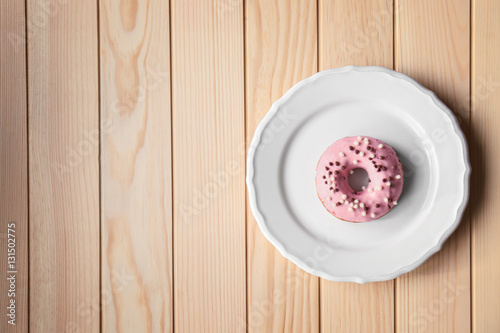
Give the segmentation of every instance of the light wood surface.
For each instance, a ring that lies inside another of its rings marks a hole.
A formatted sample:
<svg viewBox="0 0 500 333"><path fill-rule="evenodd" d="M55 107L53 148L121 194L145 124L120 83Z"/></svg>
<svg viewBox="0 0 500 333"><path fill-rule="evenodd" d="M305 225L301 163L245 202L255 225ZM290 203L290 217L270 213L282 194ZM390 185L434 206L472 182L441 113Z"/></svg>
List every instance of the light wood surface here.
<svg viewBox="0 0 500 333"><path fill-rule="evenodd" d="M175 331L180 332L240 332L246 329L245 264L245 211L244 64L243 3L239 1L218 1L172 0L172 99L173 135L174 255L174 291Z"/></svg>
<svg viewBox="0 0 500 333"><path fill-rule="evenodd" d="M26 331L28 327L28 188L28 174L27 115L26 56L25 5L24 1L1 1L0 6L0 181L0 242L1 246L0 265L0 308L2 312L0 327L0 332L19 332ZM6 316L12 312L10 308L7 312L7 307L12 307L11 300L15 302L15 318ZM14 295L10 283L12 275L15 279L15 288ZM14 248L13 256L7 256L7 252ZM15 327L7 321L14 319Z"/></svg>
<svg viewBox="0 0 500 333"><path fill-rule="evenodd" d="M99 230L99 147L98 40L96 3L87 1L65 2L48 9L41 0L29 0L27 10L28 22L28 59L29 161L29 219L30 275L29 316L30 332L66 332L70 331L99 332L99 251L100 247Z"/></svg>
<svg viewBox="0 0 500 333"><path fill-rule="evenodd" d="M366 0L353 2L331 1L321 0L319 9L319 70L350 65L377 65L392 68L393 60L393 24L392 1ZM340 283L321 280L320 287L321 309L321 327L323 332L392 332L394 328L394 281L372 283L361 285L350 283ZM340 26L339 22L347 22Z"/></svg>
<svg viewBox="0 0 500 333"><path fill-rule="evenodd" d="M272 104L295 83L317 72L317 11L316 4L310 1L268 0L251 0L246 2L246 111L247 146L249 145L256 127ZM248 332L319 332L319 305L318 278L306 273L285 258L264 238L248 206L247 213L247 302Z"/></svg>
<svg viewBox="0 0 500 333"><path fill-rule="evenodd" d="M474 1L472 9L472 20L473 24L472 37L472 52L471 131L471 158L473 170L471 204L472 253L471 257L472 267L472 328L474 332L500 332L500 245L499 241L500 231L500 215L498 211L498 203L500 196L500 177L497 166L499 159L494 145L489 144L500 139L500 61L500 23L498 19L500 12L500 1L490 0L486 1Z"/></svg>
<svg viewBox="0 0 500 333"><path fill-rule="evenodd" d="M454 332L495 333L500 331L500 254L497 203L500 196L495 152L500 130L500 1L450 0L437 1L385 0L338 1L274 0L66 1L2 1L0 8L0 273L0 332L111 332ZM245 174L246 153L255 129L273 102L295 83L319 70L347 65L382 65L408 74L432 90L455 112L468 139L473 170L470 205L459 228L440 251L416 270L391 281L363 284L329 282L307 274L282 257L260 232L246 201ZM6 323L8 222L16 221L17 303L16 327Z"/></svg>
<svg viewBox="0 0 500 333"><path fill-rule="evenodd" d="M469 107L468 103L470 75L470 17L468 1L408 1L398 0L396 7L395 69L411 76L428 88L433 90L456 114L464 131L468 136L469 122ZM446 243L441 251L432 257L420 267L396 280L396 330L400 332L468 332L471 326L470 313L470 234L469 213L466 212L459 227Z"/></svg>
<svg viewBox="0 0 500 333"><path fill-rule="evenodd" d="M100 70L101 104L100 114L101 138L101 181L102 273L102 330L108 332L172 332L172 235L171 136L169 2L161 1L129 3L106 0L100 2Z"/></svg>

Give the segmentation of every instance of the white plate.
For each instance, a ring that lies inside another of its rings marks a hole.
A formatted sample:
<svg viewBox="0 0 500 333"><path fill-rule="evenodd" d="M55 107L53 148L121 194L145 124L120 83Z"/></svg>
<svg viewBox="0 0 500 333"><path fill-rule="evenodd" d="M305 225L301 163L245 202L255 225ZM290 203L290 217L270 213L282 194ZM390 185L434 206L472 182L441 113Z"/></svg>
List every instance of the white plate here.
<svg viewBox="0 0 500 333"><path fill-rule="evenodd" d="M443 243L459 224L468 199L470 169L465 138L453 114L434 94L406 75L381 67L361 67L350 66L320 72L298 83L275 103L257 128L248 153L247 183L251 208L263 233L281 254L309 273L334 281L349 281L361 283L392 279L415 268L440 249ZM315 191L315 169L320 156L329 145L340 138L359 135L375 137L386 142L396 150L404 168L405 184L397 206L381 219L365 223L350 223L334 218L323 206Z"/></svg>

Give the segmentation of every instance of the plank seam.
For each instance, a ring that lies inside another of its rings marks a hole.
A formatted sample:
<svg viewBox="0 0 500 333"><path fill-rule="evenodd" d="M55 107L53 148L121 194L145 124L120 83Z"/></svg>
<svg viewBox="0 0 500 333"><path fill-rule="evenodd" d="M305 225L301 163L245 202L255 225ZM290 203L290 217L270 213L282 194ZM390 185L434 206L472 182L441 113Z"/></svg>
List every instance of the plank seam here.
<svg viewBox="0 0 500 333"><path fill-rule="evenodd" d="M99 304L99 328L100 332L103 332L103 300L101 299L103 280L102 276L103 272L102 265L103 264L102 257L102 230L103 226L102 221L102 189L101 144L101 71L100 52L101 54L100 35L100 0L96 0L97 24L97 77L98 81L97 85L98 91L98 126L99 130L98 149L98 175L99 183L98 187L99 199L99 237L98 235L99 243L99 292L98 296Z"/></svg>
<svg viewBox="0 0 500 333"><path fill-rule="evenodd" d="M176 315L175 310L175 267L174 263L175 257L175 234L174 230L175 224L175 211L176 213L174 202L174 147L173 104L174 106L173 99L174 98L173 91L173 54L172 50L173 46L172 37L173 36L172 29L172 4L173 0L169 0L168 6L169 8L169 57L170 101L170 125L171 129L170 133L171 155L171 194L171 237L172 241L171 248L171 304L172 309L171 312L172 327L171 332L175 332L175 319Z"/></svg>
<svg viewBox="0 0 500 333"><path fill-rule="evenodd" d="M248 147L247 118L247 72L246 41L247 43L246 34L246 24L245 17L247 2L246 0L242 0L242 21L243 29L242 27L243 37L243 111L243 131L245 147ZM246 184L244 184L245 190L245 213L244 224L245 242L244 246L245 262L245 272L244 276L245 282L245 331L249 333L249 322L248 291L248 243L247 245L248 237L248 195L246 189ZM246 159L245 157L244 170L245 176L247 172Z"/></svg>
<svg viewBox="0 0 500 333"><path fill-rule="evenodd" d="M317 62L316 67L316 71L319 72L320 70L320 14L320 1L322 0L316 0L316 48L317 52L316 59ZM318 303L318 332L322 333L321 320L321 314L322 310L321 301L321 291L322 279L318 277L316 277L318 280Z"/></svg>
<svg viewBox="0 0 500 333"><path fill-rule="evenodd" d="M27 185L27 215L26 220L27 224L26 229L27 235L26 240L27 244L27 270L28 274L27 285L27 293L26 297L27 303L26 310L27 308L27 332L30 333L30 294L31 296L30 287L31 274L30 255L30 183L30 163L29 158L30 154L29 135L29 90L28 57L28 40L29 42L28 33L28 0L24 0L25 23L24 21L25 29L25 71L26 83L25 81L26 89L26 133L27 139L26 143L27 151L26 150L27 158L27 175L26 179Z"/></svg>

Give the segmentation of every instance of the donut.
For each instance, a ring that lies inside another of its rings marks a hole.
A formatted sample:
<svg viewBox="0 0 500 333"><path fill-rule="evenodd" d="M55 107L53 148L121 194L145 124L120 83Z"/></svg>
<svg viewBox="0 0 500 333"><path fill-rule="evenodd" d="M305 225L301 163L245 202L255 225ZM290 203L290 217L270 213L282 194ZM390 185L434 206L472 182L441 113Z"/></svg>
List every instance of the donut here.
<svg viewBox="0 0 500 333"><path fill-rule="evenodd" d="M333 215L342 220L350 222L368 222L379 218L383 216L396 206L402 191L404 180L402 166L394 149L383 141L367 136L354 136L340 139L329 146L321 156L316 169L316 185L318 196L326 209ZM349 176L358 168L366 170L368 177L368 184L357 191L353 190L349 184Z"/></svg>

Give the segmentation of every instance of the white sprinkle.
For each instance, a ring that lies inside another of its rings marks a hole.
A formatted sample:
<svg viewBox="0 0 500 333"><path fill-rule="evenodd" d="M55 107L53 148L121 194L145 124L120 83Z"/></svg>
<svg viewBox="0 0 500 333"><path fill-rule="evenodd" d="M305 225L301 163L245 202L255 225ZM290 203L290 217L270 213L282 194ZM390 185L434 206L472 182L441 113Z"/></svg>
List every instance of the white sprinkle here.
<svg viewBox="0 0 500 333"><path fill-rule="evenodd" d="M349 174L353 174L354 172L355 171L351 170L350 169Z"/></svg>
<svg viewBox="0 0 500 333"><path fill-rule="evenodd" d="M350 205L352 208L354 205L354 203L351 202Z"/></svg>
<svg viewBox="0 0 500 333"><path fill-rule="evenodd" d="M335 187L337 187L337 183L334 182L333 185Z"/></svg>
<svg viewBox="0 0 500 333"><path fill-rule="evenodd" d="M383 148L384 147L383 144L379 144L378 147L379 148Z"/></svg>
<svg viewBox="0 0 500 333"><path fill-rule="evenodd" d="M388 182L385 184L389 187L392 185L390 184L392 183Z"/></svg>
<svg viewBox="0 0 500 333"><path fill-rule="evenodd" d="M393 205L397 205L398 204L397 201L393 201Z"/></svg>
<svg viewBox="0 0 500 333"><path fill-rule="evenodd" d="M382 186L378 186L376 189L380 191L381 189L382 191Z"/></svg>
<svg viewBox="0 0 500 333"><path fill-rule="evenodd" d="M365 153L364 152L360 152L360 156L363 157L364 157Z"/></svg>
<svg viewBox="0 0 500 333"><path fill-rule="evenodd" d="M340 199L342 200L338 201L342 204L344 203L344 200Z"/></svg>
<svg viewBox="0 0 500 333"><path fill-rule="evenodd" d="M333 195L335 193L334 190L334 189L332 189L330 190Z"/></svg>
<svg viewBox="0 0 500 333"><path fill-rule="evenodd" d="M356 164L359 162L357 160L353 160L353 164L357 165Z"/></svg>
<svg viewBox="0 0 500 333"><path fill-rule="evenodd" d="M396 178L397 179L401 179L401 175L396 175L395 179Z"/></svg>
<svg viewBox="0 0 500 333"><path fill-rule="evenodd" d="M364 140L365 144L369 144L369 141L366 137Z"/></svg>
<svg viewBox="0 0 500 333"><path fill-rule="evenodd" d="M359 203L359 201L360 200L356 199L355 198L354 203Z"/></svg>
<svg viewBox="0 0 500 333"><path fill-rule="evenodd" d="M373 188L369 188L368 191L370 193L372 193L374 191Z"/></svg>
<svg viewBox="0 0 500 333"><path fill-rule="evenodd" d="M345 205L349 205L349 201L346 200L344 203Z"/></svg>
<svg viewBox="0 0 500 333"><path fill-rule="evenodd" d="M360 203L359 206L363 208L364 207L364 203Z"/></svg>
<svg viewBox="0 0 500 333"><path fill-rule="evenodd" d="M373 212L371 215L372 218L375 218L376 216Z"/></svg>
<svg viewBox="0 0 500 333"><path fill-rule="evenodd" d="M361 135L360 137L359 135L357 138L358 141L361 141L362 139Z"/></svg>
<svg viewBox="0 0 500 333"><path fill-rule="evenodd" d="M389 201L389 199L388 198L384 198L384 202L388 203Z"/></svg>
<svg viewBox="0 0 500 333"><path fill-rule="evenodd" d="M329 185L333 184L332 183L331 179L330 181L329 179L327 183L329 184L327 185Z"/></svg>
<svg viewBox="0 0 500 333"><path fill-rule="evenodd" d="M327 200L330 201L333 199L331 197L327 197Z"/></svg>
<svg viewBox="0 0 500 333"><path fill-rule="evenodd" d="M354 143L355 146L358 146L359 144L358 140L357 142L356 140Z"/></svg>
<svg viewBox="0 0 500 333"><path fill-rule="evenodd" d="M342 158L343 157L346 155L342 152L339 152L339 154Z"/></svg>
<svg viewBox="0 0 500 333"><path fill-rule="evenodd" d="M370 157L373 158L376 156L372 153L371 155L370 153Z"/></svg>
<svg viewBox="0 0 500 333"><path fill-rule="evenodd" d="M362 216L366 216L366 212L364 210L362 213Z"/></svg>
<svg viewBox="0 0 500 333"><path fill-rule="evenodd" d="M362 186L362 190L366 190L366 186Z"/></svg>
<svg viewBox="0 0 500 333"><path fill-rule="evenodd" d="M352 209L354 208L350 207L349 206L348 211L352 212L354 210Z"/></svg>
<svg viewBox="0 0 500 333"><path fill-rule="evenodd" d="M356 203L354 206L354 209L357 209L358 207L358 205Z"/></svg>
<svg viewBox="0 0 500 333"><path fill-rule="evenodd" d="M348 196L344 194L343 196L342 194L342 199L344 199L344 201L347 197Z"/></svg>

